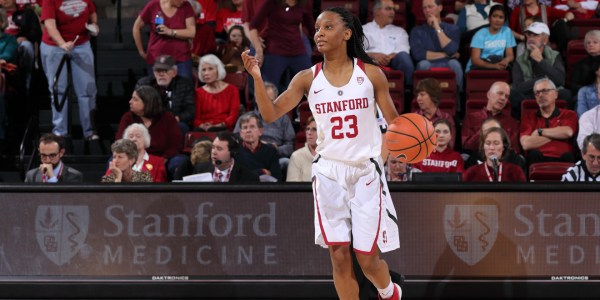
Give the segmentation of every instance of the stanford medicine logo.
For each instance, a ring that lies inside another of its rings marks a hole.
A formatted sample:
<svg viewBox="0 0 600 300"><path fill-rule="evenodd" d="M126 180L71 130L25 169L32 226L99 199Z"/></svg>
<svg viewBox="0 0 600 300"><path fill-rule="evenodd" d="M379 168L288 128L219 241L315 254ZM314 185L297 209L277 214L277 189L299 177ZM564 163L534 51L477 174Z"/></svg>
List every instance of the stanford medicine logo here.
<svg viewBox="0 0 600 300"><path fill-rule="evenodd" d="M461 260L471 266L476 264L488 254L492 248L497 237L498 229L498 211L496 205L446 205L444 213L444 224L446 240L453 251Z"/></svg>
<svg viewBox="0 0 600 300"><path fill-rule="evenodd" d="M41 249L48 258L57 265L62 265L70 261L79 250L86 240L89 222L89 212L87 206L58 205L46 206L42 205L37 207L35 223L37 241Z"/></svg>

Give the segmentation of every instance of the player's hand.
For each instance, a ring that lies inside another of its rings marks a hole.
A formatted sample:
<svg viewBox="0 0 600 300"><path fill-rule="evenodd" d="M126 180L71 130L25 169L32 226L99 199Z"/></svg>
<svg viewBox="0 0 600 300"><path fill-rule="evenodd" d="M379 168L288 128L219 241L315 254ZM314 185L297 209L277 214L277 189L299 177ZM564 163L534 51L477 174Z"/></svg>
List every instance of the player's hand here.
<svg viewBox="0 0 600 300"><path fill-rule="evenodd" d="M245 68L248 72L253 78L260 78L261 76L260 66L258 60L253 56L249 55L250 50L245 50L241 55L242 60Z"/></svg>

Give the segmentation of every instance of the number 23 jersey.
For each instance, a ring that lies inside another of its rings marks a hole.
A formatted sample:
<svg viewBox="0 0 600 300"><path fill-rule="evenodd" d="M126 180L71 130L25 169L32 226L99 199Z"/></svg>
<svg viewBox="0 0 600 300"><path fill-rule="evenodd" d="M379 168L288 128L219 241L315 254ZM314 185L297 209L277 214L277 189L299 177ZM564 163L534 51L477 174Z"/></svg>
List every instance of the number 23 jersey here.
<svg viewBox="0 0 600 300"><path fill-rule="evenodd" d="M322 69L323 63L316 64L311 69L313 73L313 80L307 97L314 118L316 122L318 135L316 152L322 156L328 159L350 162L357 162L381 155L382 135L377 122L374 88L365 72L365 64L360 60L354 57L354 66L352 75L348 83L341 87L335 87L329 83Z"/></svg>

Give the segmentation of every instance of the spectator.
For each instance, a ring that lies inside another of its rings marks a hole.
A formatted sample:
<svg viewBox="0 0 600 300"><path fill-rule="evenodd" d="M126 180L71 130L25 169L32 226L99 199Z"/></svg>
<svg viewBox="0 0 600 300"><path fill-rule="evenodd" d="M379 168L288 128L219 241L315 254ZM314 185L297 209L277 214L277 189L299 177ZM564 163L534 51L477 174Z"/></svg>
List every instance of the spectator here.
<svg viewBox="0 0 600 300"><path fill-rule="evenodd" d="M575 63L573 67L570 85L572 95L576 95L581 87L587 85L592 84L596 78L594 66L600 65L600 29L595 29L587 32L584 39L584 43L585 49L588 54L588 56ZM575 102L578 99L574 99Z"/></svg>
<svg viewBox="0 0 600 300"><path fill-rule="evenodd" d="M465 163L465 169L469 168L480 163L485 160L480 154L479 150L480 148L480 142L483 138L483 134L489 129L495 127L504 128L498 120L493 117L486 118L481 123L480 129L478 130L479 134L477 144L477 150L473 151ZM512 140L511 136L507 133L511 142L511 149L508 150L504 156L503 160L514 164L519 166L526 173L527 169L527 165L523 156L519 154L517 154L512 146ZM517 138L516 142L518 143L518 127L514 129Z"/></svg>
<svg viewBox="0 0 600 300"><path fill-rule="evenodd" d="M410 43L413 58L417 63L416 70L427 70L431 68L445 67L449 68L455 73L458 89L462 91L463 77L463 72L461 64L458 60L460 53L458 52L460 44L460 32L457 26L455 25L442 22L440 15L443 8L440 0L423 0L422 6L424 14L427 19L426 24L415 26L411 32L410 37Z"/></svg>
<svg viewBox="0 0 600 300"><path fill-rule="evenodd" d="M15 38L11 35L5 34L5 29L8 23L7 20L6 11L2 8L0 8L0 66L6 66L7 63L15 63L17 51L17 42ZM0 94L0 143L4 144L4 141L6 137L5 126L5 121L6 117L5 110L5 98L4 94ZM5 150L2 147L1 150Z"/></svg>
<svg viewBox="0 0 600 300"><path fill-rule="evenodd" d="M116 140L122 137L125 130L128 126L134 123L139 123L144 125L149 131L151 138L150 146L146 150L150 154L162 157L167 160L167 171L171 177L176 168L183 160L188 158L184 155L180 154L183 144L183 137L177 121L171 112L167 111L163 108L160 96L156 90L149 86L140 86L134 91L130 102L130 111L125 113L121 118L119 126L114 140Z"/></svg>
<svg viewBox="0 0 600 300"><path fill-rule="evenodd" d="M65 154L65 148L64 139L60 136L50 133L42 135L39 141L39 147L38 149L41 161L39 167L30 170L26 173L25 180L26 183L80 183L83 181L83 177L82 173L66 165L62 162L62 158Z"/></svg>
<svg viewBox="0 0 600 300"><path fill-rule="evenodd" d="M414 164L414 167L424 172L462 173L464 170L464 161L460 154L452 149L449 145L453 138L451 127L451 123L446 119L439 119L434 122L434 129L437 137L436 142L436 147L430 155L421 162Z"/></svg>
<svg viewBox="0 0 600 300"><path fill-rule="evenodd" d="M596 133L592 133L585 138L583 143L583 147L581 148L582 160L578 161L573 167L570 167L562 177L562 182L600 182L600 159L600 134Z"/></svg>
<svg viewBox="0 0 600 300"><path fill-rule="evenodd" d="M499 4L490 0L471 0L466 3L463 8L459 10L457 25L462 33L472 32L473 33L487 25L490 24L490 20L492 15L491 10L492 6L498 5Z"/></svg>
<svg viewBox="0 0 600 300"><path fill-rule="evenodd" d="M283 116L270 123L264 124L263 128L263 132L261 137L261 141L272 145L276 148L280 156L280 165L282 166L282 170L285 170L289 162L289 158L294 150L295 131L288 115L284 114ZM265 82L265 85L268 97L273 101L278 97L278 89L273 83ZM240 130L240 120L238 119L234 129L234 134L239 134ZM247 113L252 113L261 118L257 106L254 111Z"/></svg>
<svg viewBox="0 0 600 300"><path fill-rule="evenodd" d="M583 140L589 135L593 133L600 133L600 104L582 114L579 119L579 129L577 139L577 144L579 149L583 149Z"/></svg>
<svg viewBox="0 0 600 300"><path fill-rule="evenodd" d="M466 115L463 120L462 133L462 150L468 153L473 154L479 150L479 145L481 130L481 125L483 121L491 117L497 119L501 126L506 131L510 138L511 144L517 153L520 153L519 140L519 122L515 119L511 117L510 113L503 110L508 103L510 92L510 88L508 84L504 82L499 81L492 84L487 94L487 105L481 110L472 112Z"/></svg>
<svg viewBox="0 0 600 300"><path fill-rule="evenodd" d="M411 166L411 165L403 162L391 155L388 155L386 163L387 173L386 179L390 182L410 182L412 179L412 174L417 173L421 173L421 170Z"/></svg>
<svg viewBox="0 0 600 300"><path fill-rule="evenodd" d="M281 77L287 69L291 68L291 78L297 73L311 67L311 60L308 54L300 26L307 27L310 37L314 36L314 20L311 7L306 0L266 0L253 17L250 23L250 39L256 51L256 57L261 65L261 71L265 80L278 84L283 81L282 87L287 88L288 80ZM265 20L268 24L264 35L260 37L257 29L261 28ZM267 40L266 47L263 47L262 39Z"/></svg>
<svg viewBox="0 0 600 300"><path fill-rule="evenodd" d="M224 0L221 4L221 7L217 10L215 33L219 34L223 34L230 31L231 27L235 25L242 25L242 8L244 0Z"/></svg>
<svg viewBox="0 0 600 300"><path fill-rule="evenodd" d="M215 52L217 47L215 33L217 13L217 2L213 0L189 0L194 1L201 7L200 12L196 14L195 19L196 32L192 42L192 49L191 51L194 57L194 63L196 59L204 55Z"/></svg>
<svg viewBox="0 0 600 300"><path fill-rule="evenodd" d="M157 90L161 97L163 107L172 112L182 131L182 137L189 131L192 120L193 121L195 112L194 85L191 79L177 75L177 66L173 58L168 55L161 55L156 60L153 66L153 76L146 76L137 81L136 88L143 85L147 85L151 86Z"/></svg>
<svg viewBox="0 0 600 300"><path fill-rule="evenodd" d="M316 154L317 140L317 130L316 123L313 116L307 118L305 130L306 138L306 142L304 147L293 152L291 156L287 171L286 181L289 182L312 182L312 163Z"/></svg>
<svg viewBox="0 0 600 300"><path fill-rule="evenodd" d="M236 160L238 156L239 146L233 134L227 131L222 131L217 133L217 136L212 143L211 158L211 162L203 162L194 166L194 173L212 173L213 181L216 182L229 182L233 183L240 182L259 182L259 176L251 171L245 168L241 163Z"/></svg>
<svg viewBox="0 0 600 300"><path fill-rule="evenodd" d="M506 0L505 3L511 10L518 6L522 4L523 0ZM552 1L553 0L539 0L538 3L541 4L548 6L551 5Z"/></svg>
<svg viewBox="0 0 600 300"><path fill-rule="evenodd" d="M242 141L242 146L238 157L240 165L250 170L261 177L261 181L282 181L282 176L281 169L279 163L279 156L276 149L272 145L264 143L260 141L263 131L263 123L260 118L253 114L245 114L240 117L240 133Z"/></svg>
<svg viewBox="0 0 600 300"><path fill-rule="evenodd" d="M441 90L439 82L432 78L427 78L419 81L415 89L417 93L417 102L420 109L415 113L422 115L433 123L434 122L440 119L445 119L449 121L451 132L451 138L449 146L450 148L454 148L456 127L453 119L450 114L439 109Z"/></svg>
<svg viewBox="0 0 600 300"><path fill-rule="evenodd" d="M221 60L225 66L228 72L244 72L244 67L243 63L241 59L241 53L246 50L250 48L250 42L244 33L243 27L239 25L234 25L230 27L228 34L228 42L225 44L220 46L219 51L219 55Z"/></svg>
<svg viewBox="0 0 600 300"><path fill-rule="evenodd" d="M53 94L54 79L59 65L65 54L71 55L73 89L79 104L79 115L84 137L89 140L99 140L92 123L96 100L96 88L93 53L90 44L90 30L86 30L86 26L92 29L97 36L98 30L96 8L92 0L82 0L78 2L77 9L66 9L62 7L71 5L65 0L45 0L42 9L41 20L44 24L44 28L40 50L42 63L48 82L50 94ZM65 101L65 105L60 112L52 104L53 124L53 133L62 136L67 135L68 131L67 124L69 103ZM67 68L63 68L58 78L58 98L63 99L67 86Z"/></svg>
<svg viewBox="0 0 600 300"><path fill-rule="evenodd" d="M470 58L467 64L466 72L472 69L485 69L502 70L509 69L514 58L513 48L516 44L514 37L510 29L505 25L506 11L503 5L497 5L493 6L489 11L490 19L491 20L488 26L480 29L476 32L470 44L471 48Z"/></svg>
<svg viewBox="0 0 600 300"><path fill-rule="evenodd" d="M151 0L144 7L136 19L133 26L133 38L139 54L146 61L147 65L148 74L152 74L152 67L160 55L169 55L176 61L178 74L179 75L193 80L193 66L191 58L191 52L188 40L195 38L196 32L194 10L188 1L182 0ZM141 30L147 23L151 28L147 48L145 51L142 42Z"/></svg>
<svg viewBox="0 0 600 300"><path fill-rule="evenodd" d="M541 23L552 27L552 39L557 45L559 52L565 51L569 37L568 28L566 22L574 19L574 15L570 12L566 12L543 4L538 4L537 0L523 0L523 5L515 6L510 17L510 26L517 41L525 41L526 36L524 33L528 27L526 27L525 19L531 17L536 17L541 18ZM549 32L547 36L551 36Z"/></svg>
<svg viewBox="0 0 600 300"><path fill-rule="evenodd" d="M527 49L522 55L518 56L512 70L512 87L510 99L514 116L520 116L520 110L521 102L525 99L534 99L533 91L534 83L541 78L547 78L551 80L553 84L559 87L558 98L569 101L571 97L570 91L562 88L565 83L565 67L559 52L551 49L548 44L549 28L543 23L535 22L530 25L526 31L527 41Z"/></svg>
<svg viewBox="0 0 600 300"><path fill-rule="evenodd" d="M560 10L572 12L576 19L589 19L594 17L596 9L598 5L598 1L578 0L552 0L553 7Z"/></svg>
<svg viewBox="0 0 600 300"><path fill-rule="evenodd" d="M554 161L575 162L573 142L572 139L576 133L578 128L578 122L576 113L572 110L560 109L555 104L557 97L556 85L549 79L545 78L537 81L534 85L534 92L539 108L536 112L532 112L524 116L521 124L520 135L520 141L524 151L526 151L526 160L529 165L539 162Z"/></svg>
<svg viewBox="0 0 600 300"><path fill-rule="evenodd" d="M463 181L468 182L526 182L525 174L520 167L504 160L506 156L510 151L510 142L507 134L501 127L494 127L484 131L480 145L480 153L481 157L485 158L485 162L467 169L463 176Z"/></svg>
<svg viewBox="0 0 600 300"><path fill-rule="evenodd" d="M363 25L363 30L366 37L365 51L375 62L382 66L387 66L394 70L399 70L403 72L406 84L411 86L414 71L414 67L410 53L409 37L406 31L401 27L392 24L395 16L394 2L391 0L375 0L373 6L373 21Z"/></svg>
<svg viewBox="0 0 600 300"><path fill-rule="evenodd" d="M138 156L137 147L133 141L126 139L121 139L114 142L111 146L111 150L113 154L113 158L109 164L109 175L104 175L101 180L101 182L119 183L122 182L152 182L152 175L146 171L136 171L132 169L135 164Z"/></svg>
<svg viewBox="0 0 600 300"><path fill-rule="evenodd" d="M132 168L134 171L150 173L153 182L167 182L167 174L165 164L165 159L159 156L152 155L147 153L146 150L150 145L151 138L147 129L144 125L137 123L133 123L126 128L123 135L123 139L127 139L133 141L137 148L137 158ZM112 170L108 169L105 175L110 175Z"/></svg>
<svg viewBox="0 0 600 300"><path fill-rule="evenodd" d="M200 60L199 69L199 80L206 84L196 89L196 112L193 124L195 131L220 131L226 129L232 129L238 117L240 105L239 90L234 86L223 81L226 75L226 72L223 63L213 54L204 55Z"/></svg>
<svg viewBox="0 0 600 300"><path fill-rule="evenodd" d="M182 162L175 172L173 180L182 180L186 176L190 175L195 174L194 168L197 164L211 162L212 141L207 139L205 140L201 140L196 142L192 148L191 152L190 159Z"/></svg>
<svg viewBox="0 0 600 300"><path fill-rule="evenodd" d="M595 79L593 83L582 87L578 92L577 99L577 113L579 117L585 112L600 104L600 61L598 61L595 66L592 67L596 70L593 79Z"/></svg>
<svg viewBox="0 0 600 300"><path fill-rule="evenodd" d="M18 83L24 85L16 88L19 90L24 90L26 95L28 95L31 81L31 75L34 65L35 58L38 51L42 36L42 30L39 19L32 4L17 4L17 0L4 0L1 5L6 9L8 20L8 26L5 33L15 37L18 43L17 58L17 65L20 67L17 69Z"/></svg>

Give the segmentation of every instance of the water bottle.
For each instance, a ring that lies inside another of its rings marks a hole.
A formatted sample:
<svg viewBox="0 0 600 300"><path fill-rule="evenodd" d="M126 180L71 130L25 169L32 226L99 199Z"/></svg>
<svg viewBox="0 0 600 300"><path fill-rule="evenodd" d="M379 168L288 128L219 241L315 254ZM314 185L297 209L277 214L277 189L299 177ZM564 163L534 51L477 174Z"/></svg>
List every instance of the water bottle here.
<svg viewBox="0 0 600 300"><path fill-rule="evenodd" d="M162 12L159 10L155 16L154 23L155 27L155 31L158 32L161 30L157 28L159 27L157 26L165 24L164 23L164 19L162 15Z"/></svg>

